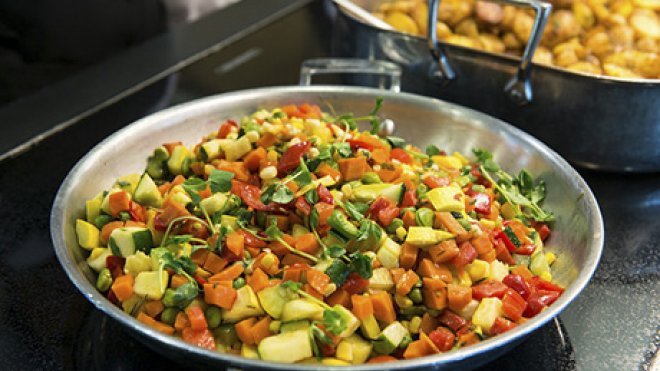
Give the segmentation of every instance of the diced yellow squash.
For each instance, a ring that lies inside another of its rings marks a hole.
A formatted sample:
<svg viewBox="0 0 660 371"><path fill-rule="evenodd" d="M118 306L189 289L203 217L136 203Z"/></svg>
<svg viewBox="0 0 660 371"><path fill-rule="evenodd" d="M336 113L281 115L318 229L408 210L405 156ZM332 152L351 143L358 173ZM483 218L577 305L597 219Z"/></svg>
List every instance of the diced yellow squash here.
<svg viewBox="0 0 660 371"><path fill-rule="evenodd" d="M86 220L91 223L94 223L95 219L100 215L101 204L103 200L103 196L102 192L96 196L92 199L86 201Z"/></svg>
<svg viewBox="0 0 660 371"><path fill-rule="evenodd" d="M374 315L370 315L361 321L361 325L360 326L362 334L367 338L373 340L377 338L380 334L380 329L376 319Z"/></svg>
<svg viewBox="0 0 660 371"><path fill-rule="evenodd" d="M435 188L427 192L427 197L437 211L444 211L449 212L453 211L458 212L463 212L465 209L465 196L460 188L453 185Z"/></svg>
<svg viewBox="0 0 660 371"><path fill-rule="evenodd" d="M96 247L99 247L100 243L100 232L96 226L86 221L81 219L77 219L76 222L76 227L75 227L79 245L87 250L91 250Z"/></svg>
<svg viewBox="0 0 660 371"><path fill-rule="evenodd" d="M304 319L317 320L322 320L323 314L323 307L307 299L296 299L287 302L282 309L280 320L284 322L295 321Z"/></svg>
<svg viewBox="0 0 660 371"><path fill-rule="evenodd" d="M372 344L359 336L353 335L343 340L337 345L336 354L335 356L339 359L354 364L363 364L368 358L372 349Z"/></svg>
<svg viewBox="0 0 660 371"><path fill-rule="evenodd" d="M303 360L313 356L310 339L307 330L299 330L288 332L264 338L258 345L258 349L261 359L267 361L291 363Z"/></svg>
<svg viewBox="0 0 660 371"><path fill-rule="evenodd" d="M159 300L161 299L168 284L169 276L166 270L160 272L156 271L143 271L136 276L133 288L136 295L152 300Z"/></svg>
<svg viewBox="0 0 660 371"><path fill-rule="evenodd" d="M399 266L399 257L401 253L401 246L388 237L386 237L384 242L378 250L376 255L382 266L389 269L396 268Z"/></svg>
<svg viewBox="0 0 660 371"><path fill-rule="evenodd" d="M190 152L185 145L178 145L174 147L174 148L167 162L167 165L170 172L175 175L180 175L185 173L187 169L186 168L187 162L191 161L190 160Z"/></svg>
<svg viewBox="0 0 660 371"><path fill-rule="evenodd" d="M97 272L99 272L106 267L106 258L112 254L109 248L99 247L95 247L91 252L86 261L91 268Z"/></svg>
<svg viewBox="0 0 660 371"><path fill-rule="evenodd" d="M502 302L497 298L483 298L479 304L477 308L472 317L472 323L476 326L481 326L484 330L489 331L497 317L501 316L502 312Z"/></svg>
<svg viewBox="0 0 660 371"><path fill-rule="evenodd" d="M473 299L464 307L460 309L453 309L456 313L462 317L467 320L470 320L474 314L480 303L479 301Z"/></svg>
<svg viewBox="0 0 660 371"><path fill-rule="evenodd" d="M131 173L118 178L116 181L116 185L121 189L127 192L131 195L133 195L140 179L141 175L136 173Z"/></svg>
<svg viewBox="0 0 660 371"><path fill-rule="evenodd" d="M544 274L550 273L550 267L547 261L545 254L541 253L532 256L530 264L530 271L534 274L540 276Z"/></svg>
<svg viewBox="0 0 660 371"><path fill-rule="evenodd" d="M488 278L498 281L502 281L509 273L509 269L508 265L498 260L495 260L490 263L490 270Z"/></svg>
<svg viewBox="0 0 660 371"><path fill-rule="evenodd" d="M465 268L470 276L471 280L475 282L484 279L488 277L490 273L490 264L484 260L476 259L473 262L465 266Z"/></svg>
<svg viewBox="0 0 660 371"><path fill-rule="evenodd" d="M223 321L230 323L233 323L249 317L253 317L263 315L264 311L253 289L248 285L246 285L237 290L237 297L231 309L223 309L222 314Z"/></svg>
<svg viewBox="0 0 660 371"><path fill-rule="evenodd" d="M200 202L200 206L210 215L212 215L221 210L225 204L227 197L224 193L216 193L211 196L204 199Z"/></svg>
<svg viewBox="0 0 660 371"><path fill-rule="evenodd" d="M347 366L351 365L351 363L335 358L330 357L326 357L321 360L321 364L331 366Z"/></svg>
<svg viewBox="0 0 660 371"><path fill-rule="evenodd" d="M442 155L435 155L437 156L432 156L432 160L443 170L453 170L460 169L463 165L460 159L454 156Z"/></svg>
<svg viewBox="0 0 660 371"><path fill-rule="evenodd" d="M369 285L367 286L371 289L388 291L394 287L394 283L392 279L391 275L388 269L384 267L380 267L373 270L372 276L369 280Z"/></svg>
<svg viewBox="0 0 660 371"><path fill-rule="evenodd" d="M406 238L406 243L407 243L419 246L423 246L435 244L438 242L438 239L435 231L430 227L414 226L410 226Z"/></svg>
<svg viewBox="0 0 660 371"><path fill-rule="evenodd" d="M238 160L253 149L250 141L247 136L243 136L235 141L228 142L224 142L220 145L225 154L225 159L232 162Z"/></svg>
<svg viewBox="0 0 660 371"><path fill-rule="evenodd" d="M305 234L309 233L309 230L302 225L298 224L294 224L292 228L292 230L291 235L295 238L299 237Z"/></svg>
<svg viewBox="0 0 660 371"><path fill-rule="evenodd" d="M352 335L360 326L360 322L358 318L348 309L341 305L338 304L333 306L333 311L339 314L342 320L345 325L344 330L337 335L342 338L346 338Z"/></svg>
<svg viewBox="0 0 660 371"><path fill-rule="evenodd" d="M150 271L152 267L152 261L150 257L141 251L137 251L136 254L128 256L126 260L124 268L124 272L131 275L136 276L141 272Z"/></svg>
<svg viewBox="0 0 660 371"><path fill-rule="evenodd" d="M242 344L241 349L241 356L245 358L254 359L259 359L259 355L257 350L257 346L251 345Z"/></svg>

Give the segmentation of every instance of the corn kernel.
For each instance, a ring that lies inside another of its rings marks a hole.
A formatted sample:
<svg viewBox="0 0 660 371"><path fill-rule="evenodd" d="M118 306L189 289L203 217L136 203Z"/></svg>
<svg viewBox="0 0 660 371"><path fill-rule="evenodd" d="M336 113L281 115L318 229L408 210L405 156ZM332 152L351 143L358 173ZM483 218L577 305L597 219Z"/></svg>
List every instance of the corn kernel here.
<svg viewBox="0 0 660 371"><path fill-rule="evenodd" d="M409 330L412 334L418 334L421 326L422 318L418 316L414 316L410 321Z"/></svg>
<svg viewBox="0 0 660 371"><path fill-rule="evenodd" d="M401 239L399 240L404 240L405 236L406 238L407 233L406 229L403 227L398 227L395 231L397 238Z"/></svg>
<svg viewBox="0 0 660 371"><path fill-rule="evenodd" d="M413 304L412 300L405 296L404 296L397 294L395 296L395 301L398 307L402 309L409 308L413 306Z"/></svg>
<svg viewBox="0 0 660 371"><path fill-rule="evenodd" d="M266 254L265 254L261 261L261 265L265 268L267 269L271 268L276 261L274 254L270 253Z"/></svg>
<svg viewBox="0 0 660 371"><path fill-rule="evenodd" d="M273 166L267 166L260 171L259 175L261 179L265 180L269 180L275 178L277 175L277 169Z"/></svg>

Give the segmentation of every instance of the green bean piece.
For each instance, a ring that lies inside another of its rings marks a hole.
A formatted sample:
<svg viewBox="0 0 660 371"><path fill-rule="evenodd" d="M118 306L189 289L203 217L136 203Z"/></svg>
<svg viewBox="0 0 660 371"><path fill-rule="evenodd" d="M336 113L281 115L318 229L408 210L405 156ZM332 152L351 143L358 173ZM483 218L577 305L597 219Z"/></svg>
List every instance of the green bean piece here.
<svg viewBox="0 0 660 371"><path fill-rule="evenodd" d="M218 340L223 344L227 346L231 346L239 341L234 325L232 324L223 324L212 331L217 340Z"/></svg>
<svg viewBox="0 0 660 371"><path fill-rule="evenodd" d="M411 306L411 307L400 309L399 312L401 315L414 316L420 316L430 310L431 309L428 309L424 306Z"/></svg>
<svg viewBox="0 0 660 371"><path fill-rule="evenodd" d="M112 276L109 269L107 268L103 268L97 277L96 286L97 289L102 292L105 292L109 290L113 282Z"/></svg>
<svg viewBox="0 0 660 371"><path fill-rule="evenodd" d="M165 308L161 314L160 320L164 323L169 325L173 325L175 323L176 317L179 312L179 309L174 307L168 307L170 308Z"/></svg>
<svg viewBox="0 0 660 371"><path fill-rule="evenodd" d="M418 209L415 214L415 220L417 225L420 226L431 227L433 226L434 218L435 217L434 213L431 209L422 207L424 208L422 208Z"/></svg>
<svg viewBox="0 0 660 371"><path fill-rule="evenodd" d="M210 306L206 309L205 314L206 320L209 328L212 329L217 327L220 325L222 318L221 312L220 308L214 306Z"/></svg>
<svg viewBox="0 0 660 371"><path fill-rule="evenodd" d="M418 288L413 288L408 295L409 298L416 304L420 304L423 300L422 293L420 289Z"/></svg>
<svg viewBox="0 0 660 371"><path fill-rule="evenodd" d="M394 234L399 227L403 227L404 225L404 223L402 219L398 218L394 218L390 224L388 225L386 229L389 234Z"/></svg>
<svg viewBox="0 0 660 371"><path fill-rule="evenodd" d="M94 219L94 223L97 228L102 229L102 227L113 220L113 217L109 215L104 214L100 214Z"/></svg>
<svg viewBox="0 0 660 371"><path fill-rule="evenodd" d="M233 281L232 285L234 289L239 289L245 286L246 282L244 278L242 277L238 277Z"/></svg>
<svg viewBox="0 0 660 371"><path fill-rule="evenodd" d="M361 180L363 184L375 184L382 183L382 181L378 175L374 172L367 172L362 176Z"/></svg>
<svg viewBox="0 0 660 371"><path fill-rule="evenodd" d="M345 237L349 238L353 238L358 235L358 230L356 226L351 223L343 213L336 209L327 220L328 225L329 225L338 232Z"/></svg>

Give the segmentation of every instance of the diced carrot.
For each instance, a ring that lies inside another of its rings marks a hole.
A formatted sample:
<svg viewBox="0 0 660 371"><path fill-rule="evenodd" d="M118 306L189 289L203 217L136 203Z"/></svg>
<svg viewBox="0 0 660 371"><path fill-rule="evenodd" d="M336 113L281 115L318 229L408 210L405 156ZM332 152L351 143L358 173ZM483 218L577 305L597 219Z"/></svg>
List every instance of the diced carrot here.
<svg viewBox="0 0 660 371"><path fill-rule="evenodd" d="M308 265L312 263L312 261L308 259L292 253L288 253L282 258L281 263L284 266L292 266L295 264L306 264Z"/></svg>
<svg viewBox="0 0 660 371"><path fill-rule="evenodd" d="M351 296L345 289L339 288L337 290L327 297L326 301L331 307L338 304L343 306L348 309L352 309Z"/></svg>
<svg viewBox="0 0 660 371"><path fill-rule="evenodd" d="M232 252L233 255L238 256L243 256L244 250L244 242L245 240L243 235L237 232L233 232L226 236L226 246L228 250Z"/></svg>
<svg viewBox="0 0 660 371"><path fill-rule="evenodd" d="M317 240L313 233L307 233L297 237L295 244L295 248L299 250L307 253L313 255L317 253L319 249L319 245Z"/></svg>
<svg viewBox="0 0 660 371"><path fill-rule="evenodd" d="M428 251L431 259L433 262L438 264L451 261L458 255L459 249L457 245L455 240L447 240L439 243L430 247Z"/></svg>
<svg viewBox="0 0 660 371"><path fill-rule="evenodd" d="M415 213L409 210L405 211L402 217L402 219L406 228L408 228L411 226L415 226L416 224L415 217Z"/></svg>
<svg viewBox="0 0 660 371"><path fill-rule="evenodd" d="M419 276L412 270L407 270L403 275L400 280L396 284L396 293L403 296L407 295L411 291L413 287L419 280Z"/></svg>
<svg viewBox="0 0 660 371"><path fill-rule="evenodd" d="M480 258L482 258L494 250L493 245L488 236L484 234L485 235L476 236L471 239L471 243L476 250Z"/></svg>
<svg viewBox="0 0 660 371"><path fill-rule="evenodd" d="M191 258L194 263L199 266L204 266L206 260L209 253L208 249L203 248L197 250L191 254Z"/></svg>
<svg viewBox="0 0 660 371"><path fill-rule="evenodd" d="M383 148L375 148L371 153L371 158L374 162L376 164L380 164L384 163L388 161L390 156L389 151Z"/></svg>
<svg viewBox="0 0 660 371"><path fill-rule="evenodd" d="M145 313L152 317L156 317L157 316L164 310L164 306L161 300L149 300L143 305L143 309Z"/></svg>
<svg viewBox="0 0 660 371"><path fill-rule="evenodd" d="M208 328L208 325L203 311L201 307L197 306L189 306L186 310L186 314L187 314L190 325L193 330L202 330Z"/></svg>
<svg viewBox="0 0 660 371"><path fill-rule="evenodd" d="M303 269L299 268L295 267L297 268L289 268L285 270L284 271L282 280L285 281L290 281L299 282L301 281Z"/></svg>
<svg viewBox="0 0 660 371"><path fill-rule="evenodd" d="M248 278L247 283L255 292L257 292L264 288L268 286L269 277L263 270L259 268L255 268L252 275Z"/></svg>
<svg viewBox="0 0 660 371"><path fill-rule="evenodd" d="M229 280L230 281L235 279L243 273L244 269L242 262L238 262L226 268L219 273L215 274L208 279L209 282L225 281Z"/></svg>
<svg viewBox="0 0 660 371"><path fill-rule="evenodd" d="M311 119L320 119L322 116L322 112L319 106L307 103L304 103L300 105L299 104L298 108L301 113L304 114L304 118Z"/></svg>
<svg viewBox="0 0 660 371"><path fill-rule="evenodd" d="M257 142L258 147L268 148L274 145L277 141L277 137L273 134L269 132L267 132L263 134Z"/></svg>
<svg viewBox="0 0 660 371"><path fill-rule="evenodd" d="M128 211L130 208L130 198L128 193L124 191L120 191L110 194L108 197L108 205L110 213L113 217L117 217L121 211Z"/></svg>
<svg viewBox="0 0 660 371"><path fill-rule="evenodd" d="M316 174L320 177L330 176L331 178L337 182L339 182L342 178L342 174L340 171L333 168L329 165L326 163L321 163L317 168L315 171L315 175Z"/></svg>
<svg viewBox="0 0 660 371"><path fill-rule="evenodd" d="M178 274L174 274L176 275L173 275L170 281L170 287L175 289L179 287L188 282L188 280L185 276Z"/></svg>
<svg viewBox="0 0 660 371"><path fill-rule="evenodd" d="M120 221L113 221L104 225L101 230L100 237L100 241L103 245L107 245L111 233L116 229L121 227L125 224L124 223Z"/></svg>
<svg viewBox="0 0 660 371"><path fill-rule="evenodd" d="M311 284L305 283L302 288L305 292L322 301L323 301L324 298L322 294L310 285Z"/></svg>
<svg viewBox="0 0 660 371"><path fill-rule="evenodd" d="M117 299L121 302L125 301L133 295L133 289L134 279L132 275L128 274L116 278L112 284L111 288Z"/></svg>
<svg viewBox="0 0 660 371"><path fill-rule="evenodd" d="M392 268L394 269L390 269L390 274L395 284L399 281L405 272L406 270L402 268Z"/></svg>
<svg viewBox="0 0 660 371"><path fill-rule="evenodd" d="M468 234L467 232L451 213L447 212L436 212L435 215L437 219L439 219L442 224L450 233L454 234L459 241L465 238L467 238Z"/></svg>
<svg viewBox="0 0 660 371"><path fill-rule="evenodd" d="M362 157L358 157L356 158L351 158L341 159L338 161L339 169L341 173L344 180L347 181L358 180L362 178L362 177L369 167L367 163L366 158Z"/></svg>
<svg viewBox="0 0 660 371"><path fill-rule="evenodd" d="M227 309L231 309L236 299L237 295L236 290L231 287L227 287L223 285L215 283L208 283L203 285L204 291L204 299L206 303L218 306L219 307Z"/></svg>
<svg viewBox="0 0 660 371"><path fill-rule="evenodd" d="M289 251L284 245L279 242L271 242L268 246L271 250L274 253L279 256L282 256L288 253L289 253ZM295 240L291 235L284 233L286 234L283 234L282 238L285 242L291 246L295 245Z"/></svg>
<svg viewBox="0 0 660 371"><path fill-rule="evenodd" d="M323 226L327 225L327 221L330 216L333 212L334 210L334 206L330 204L324 202L320 202L313 206L317 211L319 215L319 225Z"/></svg>
<svg viewBox="0 0 660 371"><path fill-rule="evenodd" d="M269 316L265 316L256 322L252 327L251 331L254 343L254 344L258 344L265 338L272 335L272 334L269 328L270 324L272 320Z"/></svg>
<svg viewBox="0 0 660 371"><path fill-rule="evenodd" d="M209 329L195 330L189 327L185 327L182 332L182 339L186 342L194 345L200 347L211 350L215 350L216 346L215 340L212 334Z"/></svg>
<svg viewBox="0 0 660 371"><path fill-rule="evenodd" d="M245 162L232 162L224 160L219 160L214 162L217 169L229 172L234 173L235 179L244 182L248 182L250 178L250 173L244 163Z"/></svg>
<svg viewBox="0 0 660 371"><path fill-rule="evenodd" d="M228 262L227 260L221 257L216 254L211 252L208 255L203 265L204 269L214 274L219 272L223 270L227 266Z"/></svg>
<svg viewBox="0 0 660 371"><path fill-rule="evenodd" d="M429 313L424 313L420 326L420 332L426 333L427 334L429 333L438 327L438 322L436 318L431 316Z"/></svg>
<svg viewBox="0 0 660 371"><path fill-rule="evenodd" d="M367 362L367 363L373 364L378 363L384 363L389 362L398 361L398 359L392 356L386 355L381 355L370 358Z"/></svg>
<svg viewBox="0 0 660 371"><path fill-rule="evenodd" d="M365 296L355 294L351 296L352 307L352 311L358 319L363 320L368 317L374 314L374 309L373 304L370 298Z"/></svg>
<svg viewBox="0 0 660 371"><path fill-rule="evenodd" d="M142 312L140 312L137 317L139 321L151 327L156 330L169 335L173 335L175 331L175 328L163 323L156 320L150 316Z"/></svg>
<svg viewBox="0 0 660 371"><path fill-rule="evenodd" d="M259 268L269 275L273 275L278 274L280 270L279 266L280 262L279 258L273 253L267 253L265 252L258 255L255 259L253 263L253 268Z"/></svg>
<svg viewBox="0 0 660 371"><path fill-rule="evenodd" d="M279 229L284 231L289 229L289 217L285 215L275 215L276 220L276 224ZM290 182L289 184L294 184L294 182Z"/></svg>
<svg viewBox="0 0 660 371"><path fill-rule="evenodd" d="M281 108L281 109L289 118L294 117L301 117L302 113L301 113L296 105L286 105L282 107Z"/></svg>
<svg viewBox="0 0 660 371"><path fill-rule="evenodd" d="M396 315L392 301L391 295L389 293L382 291L375 293L370 296L372 303L374 311L374 316L379 320L384 322L388 324L396 321Z"/></svg>
<svg viewBox="0 0 660 371"><path fill-rule="evenodd" d="M422 292L424 300L426 306L432 309L436 309L440 310L445 308L447 304L447 296L446 283L439 279L425 277L423 280L423 288Z"/></svg>
<svg viewBox="0 0 660 371"><path fill-rule="evenodd" d="M163 208L161 213L157 215L158 220L162 225L166 226L174 219L182 216L191 215L185 207L185 206L179 203L170 201L168 198L163 204Z"/></svg>
<svg viewBox="0 0 660 371"><path fill-rule="evenodd" d="M267 153L264 147L257 147L256 149L250 152L245 156L244 161L246 167L249 171L254 172L259 170L260 162L267 157Z"/></svg>
<svg viewBox="0 0 660 371"><path fill-rule="evenodd" d="M529 280L530 279L534 276L531 272L526 266L522 265L518 265L511 270L511 274L516 274L522 276L525 280Z"/></svg>
<svg viewBox="0 0 660 371"><path fill-rule="evenodd" d="M451 272L448 267L443 264L438 264L434 263L430 260L425 258L420 262L418 267L417 272L420 276L433 278L440 279L446 282L451 282L453 277Z"/></svg>
<svg viewBox="0 0 660 371"><path fill-rule="evenodd" d="M469 333L459 335L458 338L458 343L462 345L472 345L477 343L481 341L480 340L478 336L473 332L467 332Z"/></svg>
<svg viewBox="0 0 660 371"><path fill-rule="evenodd" d="M256 318L250 317L239 322L235 324L235 329L237 334L239 338L243 343L247 345L251 345L255 344L254 337L252 331L253 326L256 322Z"/></svg>
<svg viewBox="0 0 660 371"><path fill-rule="evenodd" d="M325 273L315 269L311 269L306 271L306 278L308 283L317 291L322 293L330 282L330 277Z"/></svg>
<svg viewBox="0 0 660 371"><path fill-rule="evenodd" d="M412 269L417 259L418 252L419 248L413 244L403 243L402 248L399 264L401 268L408 269Z"/></svg>
<svg viewBox="0 0 660 371"><path fill-rule="evenodd" d="M175 329L180 331L184 329L185 328L189 328L190 324L186 314L182 311L177 313L177 315L175 319L175 323L174 325Z"/></svg>
<svg viewBox="0 0 660 371"><path fill-rule="evenodd" d="M171 189L173 185L172 186L171 182L166 182L159 186L158 185L158 190L161 195L162 196L166 194Z"/></svg>
<svg viewBox="0 0 660 371"><path fill-rule="evenodd" d="M494 261L497 257L497 253L495 249L494 248L485 254L481 255L480 254L480 259L486 261L490 263L490 262Z"/></svg>
<svg viewBox="0 0 660 371"><path fill-rule="evenodd" d="M245 249L250 255L251 256L256 256L260 254L261 250L258 248L245 245Z"/></svg>
<svg viewBox="0 0 660 371"><path fill-rule="evenodd" d="M448 302L450 309L455 310L459 310L463 308L472 301L472 287L466 287L454 284L449 284L447 287L447 292Z"/></svg>

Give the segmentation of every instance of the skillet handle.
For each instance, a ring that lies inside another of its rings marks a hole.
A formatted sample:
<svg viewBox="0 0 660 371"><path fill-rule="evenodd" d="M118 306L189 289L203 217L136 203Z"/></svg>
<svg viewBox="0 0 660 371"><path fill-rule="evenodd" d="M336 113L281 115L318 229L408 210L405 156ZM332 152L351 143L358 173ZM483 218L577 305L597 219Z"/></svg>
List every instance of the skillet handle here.
<svg viewBox="0 0 660 371"><path fill-rule="evenodd" d="M302 64L300 72L300 85L305 86L311 85L313 76L320 74L367 74L378 75L389 78L389 90L396 92L400 92L401 78L401 68L397 65L388 61L344 58L319 58L305 60ZM381 88L385 88L384 79L381 78L379 82Z"/></svg>
<svg viewBox="0 0 660 371"><path fill-rule="evenodd" d="M541 39L552 8L551 4L537 0L495 0L495 1L506 4L523 7L531 7L535 12L535 18L531 34L522 56L521 61L516 74L505 86L505 92L513 102L519 105L524 105L530 103L533 98L533 94L530 79L532 67L532 59L535 51ZM440 0L428 0L428 17L427 38L430 51L433 56L438 62L438 70L433 75L445 82L455 79L455 73L448 61L444 49L437 39L437 17Z"/></svg>

